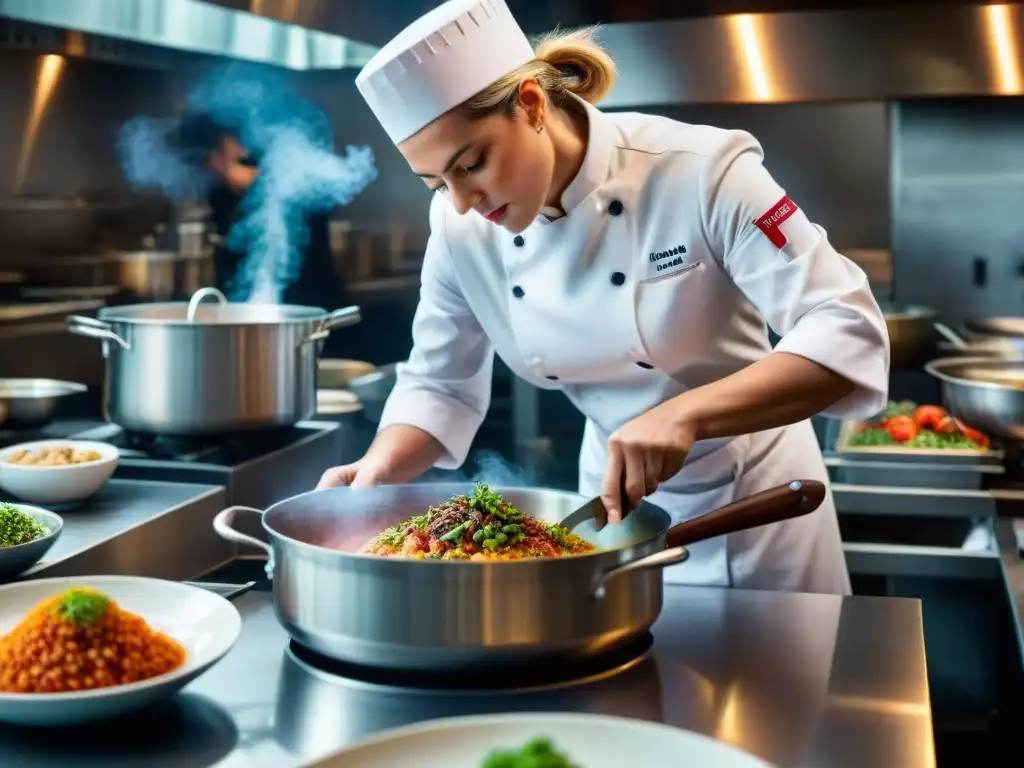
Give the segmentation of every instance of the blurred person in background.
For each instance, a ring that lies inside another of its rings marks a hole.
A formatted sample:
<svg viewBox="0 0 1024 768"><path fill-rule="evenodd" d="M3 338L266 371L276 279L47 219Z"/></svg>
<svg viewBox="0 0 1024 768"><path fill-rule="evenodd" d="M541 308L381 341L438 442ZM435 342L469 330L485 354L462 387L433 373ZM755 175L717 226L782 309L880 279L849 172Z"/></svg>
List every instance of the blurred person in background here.
<svg viewBox="0 0 1024 768"><path fill-rule="evenodd" d="M228 234L244 214L242 203L247 193L260 177L260 156L243 145L238 128L218 120L208 113L188 113L182 120L179 133L179 148L190 163L205 170L210 176L206 200L210 210L210 219L220 239L214 253L214 285L230 296L234 287L233 282L247 254L228 246ZM302 251L301 267L295 281L283 291L280 299L283 304L314 306L330 311L345 305L343 281L334 268L329 235L331 211L309 211L305 218L308 233ZM360 326L333 331L325 343L324 355L351 357Z"/></svg>

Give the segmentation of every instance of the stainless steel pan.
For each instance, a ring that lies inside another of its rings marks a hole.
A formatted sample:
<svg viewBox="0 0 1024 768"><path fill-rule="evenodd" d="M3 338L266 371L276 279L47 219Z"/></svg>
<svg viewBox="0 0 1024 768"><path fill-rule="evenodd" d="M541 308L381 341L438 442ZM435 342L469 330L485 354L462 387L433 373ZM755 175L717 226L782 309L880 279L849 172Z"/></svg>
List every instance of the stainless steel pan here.
<svg viewBox="0 0 1024 768"><path fill-rule="evenodd" d="M932 361L925 366L925 370L942 381L944 402L949 411L968 424L990 435L1017 440L1024 440L1024 360L1012 358L984 357L951 357Z"/></svg>
<svg viewBox="0 0 1024 768"><path fill-rule="evenodd" d="M275 612L286 630L299 643L326 656L351 663L392 668L441 669L499 665L503 663L594 655L629 641L652 626L662 609L662 567L687 559L685 546L705 539L809 513L824 500L825 486L815 481L795 481L672 527L668 513L644 501L619 525L575 529L600 549L588 555L500 562L410 560L358 554L367 541L382 530L468 489L465 484L413 484L364 489L339 488L301 494L262 511L234 506L218 514L213 527L224 539L264 549L269 555L268 572L273 575ZM508 501L527 514L547 522L562 522L584 502L582 496L543 489L495 488ZM270 545L236 530L232 524L242 511L261 516ZM601 540L614 530L615 548L601 548Z"/></svg>

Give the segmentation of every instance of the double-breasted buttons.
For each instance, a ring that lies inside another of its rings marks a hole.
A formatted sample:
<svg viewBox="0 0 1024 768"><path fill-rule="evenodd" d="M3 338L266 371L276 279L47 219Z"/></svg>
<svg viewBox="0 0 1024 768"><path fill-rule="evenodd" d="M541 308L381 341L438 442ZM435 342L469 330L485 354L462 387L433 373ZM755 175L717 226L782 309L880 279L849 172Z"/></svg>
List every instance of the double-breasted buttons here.
<svg viewBox="0 0 1024 768"><path fill-rule="evenodd" d="M516 235L513 242L516 247L522 247L525 243L525 239L520 235Z"/></svg>
<svg viewBox="0 0 1024 768"><path fill-rule="evenodd" d="M639 362L639 361L635 364L639 367L646 370L650 370L654 368L654 366L646 362Z"/></svg>
<svg viewBox="0 0 1024 768"><path fill-rule="evenodd" d="M626 277L624 273L620 272L614 272L611 276L611 281L613 285L617 286L621 286L625 283Z"/></svg>
<svg viewBox="0 0 1024 768"><path fill-rule="evenodd" d="M512 294L516 299L520 299L524 297L525 292L521 286L516 285L512 287Z"/></svg>
<svg viewBox="0 0 1024 768"><path fill-rule="evenodd" d="M612 216L618 216L622 214L624 207L622 203L618 200L612 200L609 204L608 209L608 213Z"/></svg>

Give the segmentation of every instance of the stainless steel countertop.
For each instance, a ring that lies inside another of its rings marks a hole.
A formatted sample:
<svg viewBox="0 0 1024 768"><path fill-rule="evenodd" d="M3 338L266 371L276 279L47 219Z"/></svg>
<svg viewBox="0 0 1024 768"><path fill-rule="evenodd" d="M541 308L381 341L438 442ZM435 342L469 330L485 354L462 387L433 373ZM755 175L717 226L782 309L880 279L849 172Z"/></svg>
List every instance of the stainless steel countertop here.
<svg viewBox="0 0 1024 768"><path fill-rule="evenodd" d="M598 682L554 692L509 695L413 693L376 689L306 669L286 651L287 637L274 616L269 593L251 591L234 600L244 620L241 640L225 659L163 707L109 724L69 731L0 728L0 764L24 766L221 766L225 768L286 768L306 763L378 730L415 721L467 713L540 710L586 711L659 721L705 733L733 743L780 766L896 768L931 768L935 764L920 603L916 600L793 594L672 586L667 588L665 609L654 629L654 650L649 658L627 671Z"/></svg>
<svg viewBox="0 0 1024 768"><path fill-rule="evenodd" d="M112 479L88 500L70 509L53 508L64 520L63 532L43 560L20 578L41 578L88 573L145 575L164 578L187 579L233 557L233 549L228 543L211 533L213 516L228 505L225 487L209 485Z"/></svg>

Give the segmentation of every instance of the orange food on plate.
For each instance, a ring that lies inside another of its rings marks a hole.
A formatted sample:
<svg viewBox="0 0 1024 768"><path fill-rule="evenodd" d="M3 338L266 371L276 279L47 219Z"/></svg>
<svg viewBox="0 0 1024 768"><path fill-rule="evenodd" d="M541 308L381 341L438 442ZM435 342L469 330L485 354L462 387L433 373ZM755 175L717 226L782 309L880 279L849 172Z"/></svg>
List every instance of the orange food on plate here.
<svg viewBox="0 0 1024 768"><path fill-rule="evenodd" d="M11 693L58 693L110 687L144 680L173 671L184 663L187 654L182 645L172 638L151 628L143 618L120 608L115 601L98 591L81 586L44 600L37 604L13 630L0 639L0 691Z"/></svg>

